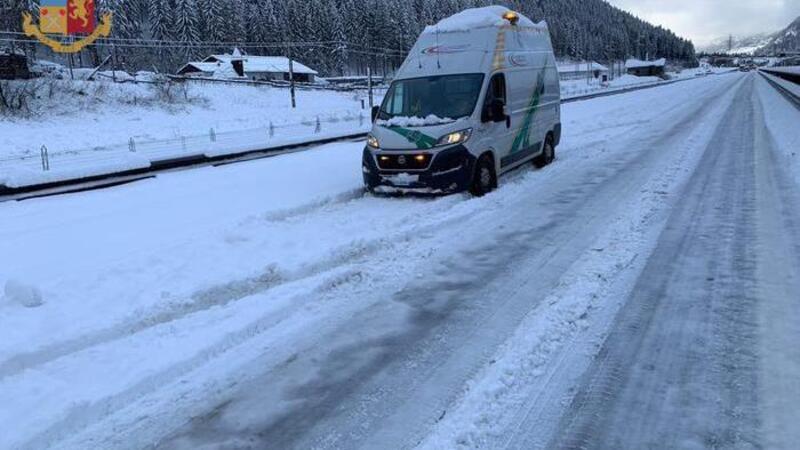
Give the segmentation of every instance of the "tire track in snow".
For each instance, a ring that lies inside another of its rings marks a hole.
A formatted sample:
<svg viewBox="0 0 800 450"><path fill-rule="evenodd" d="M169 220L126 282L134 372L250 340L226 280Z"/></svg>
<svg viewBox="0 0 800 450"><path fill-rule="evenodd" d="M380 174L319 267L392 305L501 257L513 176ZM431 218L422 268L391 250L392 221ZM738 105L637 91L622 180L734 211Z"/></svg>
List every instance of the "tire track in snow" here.
<svg viewBox="0 0 800 450"><path fill-rule="evenodd" d="M123 391L91 404L76 404L63 414L64 418L57 421L25 443L21 448L34 449L47 447L73 434L75 430L84 429L167 384L180 382L179 380L209 361L217 359L227 352L280 327L294 315L303 315L308 313L306 306L301 300L312 297L316 303L331 299L326 295L341 289L348 289L358 285L369 279L369 274L363 269L367 261L351 262L352 268L345 268L333 274L323 273L302 282L308 285L303 291L291 296L299 301L289 302L293 305L280 312L271 311L261 317L255 318L247 326L239 328L219 338L215 344L206 347L200 352L190 358L168 366L154 374L143 379ZM383 258L393 259L398 247L402 247L421 235L429 234L432 230L458 222L463 222L464 218L462 214L449 216L445 221L439 217L435 218L435 222L417 226L413 229L403 230L382 240L382 245L377 245ZM368 255L371 264L380 257L373 253ZM279 360L277 364L283 364L287 361ZM314 331L324 330L322 326ZM467 207L464 214L470 212Z"/></svg>
<svg viewBox="0 0 800 450"><path fill-rule="evenodd" d="M284 272L278 265L272 264L258 275L217 285L192 294L186 302L171 305L166 309L159 306L153 307L154 311L141 311L121 324L63 341L34 351L18 353L0 363L0 381L51 361L167 323L177 321L192 314L227 305L252 295L265 292L276 287L310 278L356 260L370 256L396 239L401 239L409 233L403 229L376 239L357 239L334 250L324 258L311 262L305 268L289 273ZM320 200L295 208L268 213L257 219L269 222L284 221L301 218L330 207L339 208L323 213L328 214L341 213L352 207L351 202L360 200L364 197L362 189ZM455 204L445 199L439 203L446 211ZM434 224L422 231L430 230L443 224Z"/></svg>
<svg viewBox="0 0 800 450"><path fill-rule="evenodd" d="M760 446L756 369L756 261L751 244L755 239L754 115L751 106L752 78L748 78L737 90L737 95L682 195L685 200L676 206L657 247L597 357L547 448L748 448Z"/></svg>
<svg viewBox="0 0 800 450"><path fill-rule="evenodd" d="M452 207L465 205L461 200L466 196L455 196L431 201L411 201L424 208L411 208L400 222L408 222L408 227L395 230L375 239L358 239L333 251L326 259L314 261L293 276L285 275L276 283L265 282L267 289L259 290L263 285L250 279L237 287L236 301L249 299L253 295L264 296L275 290L290 288L295 285L304 285L303 291L293 295L291 305L279 311L270 311L262 317L254 318L250 324L219 337L215 343L184 359L161 369L124 390L95 403L74 405L58 420L25 444L25 448L40 448L71 433L72 430L84 428L139 398L148 394L196 369L208 361L219 357L229 350L271 331L294 316L306 313L309 301L320 302L327 293L340 289L344 286L359 284L370 278L362 267L384 255L393 255L401 247L418 238L463 222L471 212L469 205L456 213L451 212ZM82 342L81 348L66 354L57 355L38 366L44 366L62 358L66 359L89 351L98 352L98 348L110 345L113 341L131 339L167 327L175 327L182 320L195 313L202 313L221 304L210 301L211 305L199 311L182 312L159 323L140 323L141 328L131 333L123 329L114 329L112 338L96 342ZM326 214L349 214L353 204L344 204ZM0 381L8 383L25 374L19 373ZM434 208L438 215L420 217ZM266 280L275 278L269 275ZM390 200L396 204L399 200ZM419 221L410 219L419 217ZM227 294L227 289L220 290Z"/></svg>
<svg viewBox="0 0 800 450"><path fill-rule="evenodd" d="M650 242L656 240L657 232L674 194L684 182L686 167L694 167L698 157L691 154L691 146L709 139L703 130L708 124L694 124L692 128L673 135L673 130L666 130L666 136L654 135L650 143L641 145L649 155L619 172L637 176L634 167L648 166L648 179L642 189L642 195L633 197L628 204L620 205L619 215L578 261L568 269L556 288L549 292L542 306L529 313L512 338L505 342L501 353L467 387L463 398L434 429L434 433L421 443L421 448L544 448L542 443L523 441L529 437L525 430L542 430L559 417L557 413L567 395L565 391L576 378L584 359L596 349L595 345L619 305L615 299L629 289L642 265L642 252L650 252ZM677 141L690 146L676 151L677 157L668 159L669 164L657 163L657 156ZM714 109L726 104L712 101Z"/></svg>

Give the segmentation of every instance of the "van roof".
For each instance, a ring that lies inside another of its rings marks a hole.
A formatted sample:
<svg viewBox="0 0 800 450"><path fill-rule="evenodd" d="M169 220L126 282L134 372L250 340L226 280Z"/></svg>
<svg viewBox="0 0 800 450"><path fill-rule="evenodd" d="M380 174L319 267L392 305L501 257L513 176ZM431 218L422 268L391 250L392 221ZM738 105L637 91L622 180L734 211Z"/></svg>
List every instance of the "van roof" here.
<svg viewBox="0 0 800 450"><path fill-rule="evenodd" d="M504 68L512 68L519 70L547 65L555 66L549 31L545 22L535 23L526 17L518 14L518 20L513 23L503 16L512 11L499 5L490 7L469 9L441 21L437 25L427 27L420 36L396 75L396 79L404 79L442 75L470 73L489 73Z"/></svg>
<svg viewBox="0 0 800 450"><path fill-rule="evenodd" d="M505 7L494 5L486 7L467 9L442 20L435 25L427 26L423 33L445 33L471 31L480 28L498 28L510 25L508 20L504 18L505 13L514 12ZM516 26L522 28L547 28L546 22L535 23L527 17L519 13L515 13L519 18Z"/></svg>

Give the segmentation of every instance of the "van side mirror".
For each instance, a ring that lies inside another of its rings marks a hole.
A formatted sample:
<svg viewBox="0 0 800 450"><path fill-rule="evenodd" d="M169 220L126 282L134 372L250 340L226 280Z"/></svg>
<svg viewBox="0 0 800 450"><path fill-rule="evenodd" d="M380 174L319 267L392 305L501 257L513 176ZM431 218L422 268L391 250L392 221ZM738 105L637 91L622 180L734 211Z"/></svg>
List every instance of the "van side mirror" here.
<svg viewBox="0 0 800 450"><path fill-rule="evenodd" d="M380 111L380 107L378 106L373 106L371 110L371 118L372 122L375 122L378 116Z"/></svg>
<svg viewBox="0 0 800 450"><path fill-rule="evenodd" d="M497 122L501 122L506 120L505 107L505 103L500 99L493 99L489 106L488 117L490 121Z"/></svg>

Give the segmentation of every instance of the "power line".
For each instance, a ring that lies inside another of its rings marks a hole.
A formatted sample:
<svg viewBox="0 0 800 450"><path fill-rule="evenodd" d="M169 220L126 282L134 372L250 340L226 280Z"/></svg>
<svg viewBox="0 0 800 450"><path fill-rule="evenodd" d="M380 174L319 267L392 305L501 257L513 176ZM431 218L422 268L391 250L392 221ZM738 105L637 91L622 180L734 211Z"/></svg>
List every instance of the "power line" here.
<svg viewBox="0 0 800 450"><path fill-rule="evenodd" d="M384 53L405 54L401 50L384 47L372 46L341 40L319 41L273 41L269 42L249 41L199 41L191 42L178 40L108 37L97 40L101 43L120 45L133 43L141 47L178 47L183 48L216 46L223 47L250 47L271 48L302 47L325 45L332 45L345 46L347 51L356 48ZM0 31L0 35L12 35L24 37L14 42L21 42L30 43L35 41L26 37L26 33L13 31ZM0 38L6 41L13 40L6 38Z"/></svg>
<svg viewBox="0 0 800 450"><path fill-rule="evenodd" d="M116 43L99 40L92 46L112 46L117 48L140 49L205 49L222 47L224 45L204 43L161 44L141 43ZM405 57L405 53L397 51L391 52L362 50L355 48L348 48L342 49L341 47L325 45L307 43L300 45L291 45L292 48L332 50L342 50L347 53L359 55L383 57ZM256 44L246 45L237 44L235 47L250 49L276 49L281 50L286 48L285 46ZM0 37L0 42L11 43L21 45L39 44L38 41L24 39L6 38Z"/></svg>

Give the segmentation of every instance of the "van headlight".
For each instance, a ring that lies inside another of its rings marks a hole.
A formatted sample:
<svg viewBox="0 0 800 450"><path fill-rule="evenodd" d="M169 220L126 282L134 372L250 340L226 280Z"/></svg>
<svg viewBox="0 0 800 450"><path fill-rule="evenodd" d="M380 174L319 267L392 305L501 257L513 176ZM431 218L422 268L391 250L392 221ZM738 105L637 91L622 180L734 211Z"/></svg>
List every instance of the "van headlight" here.
<svg viewBox="0 0 800 450"><path fill-rule="evenodd" d="M444 136L439 139L436 145L441 146L459 144L465 143L470 137L472 132L471 128L462 130L451 133Z"/></svg>
<svg viewBox="0 0 800 450"><path fill-rule="evenodd" d="M371 148L375 149L379 149L380 148L378 139L374 136L372 134L368 134L367 136L367 140L366 144Z"/></svg>

